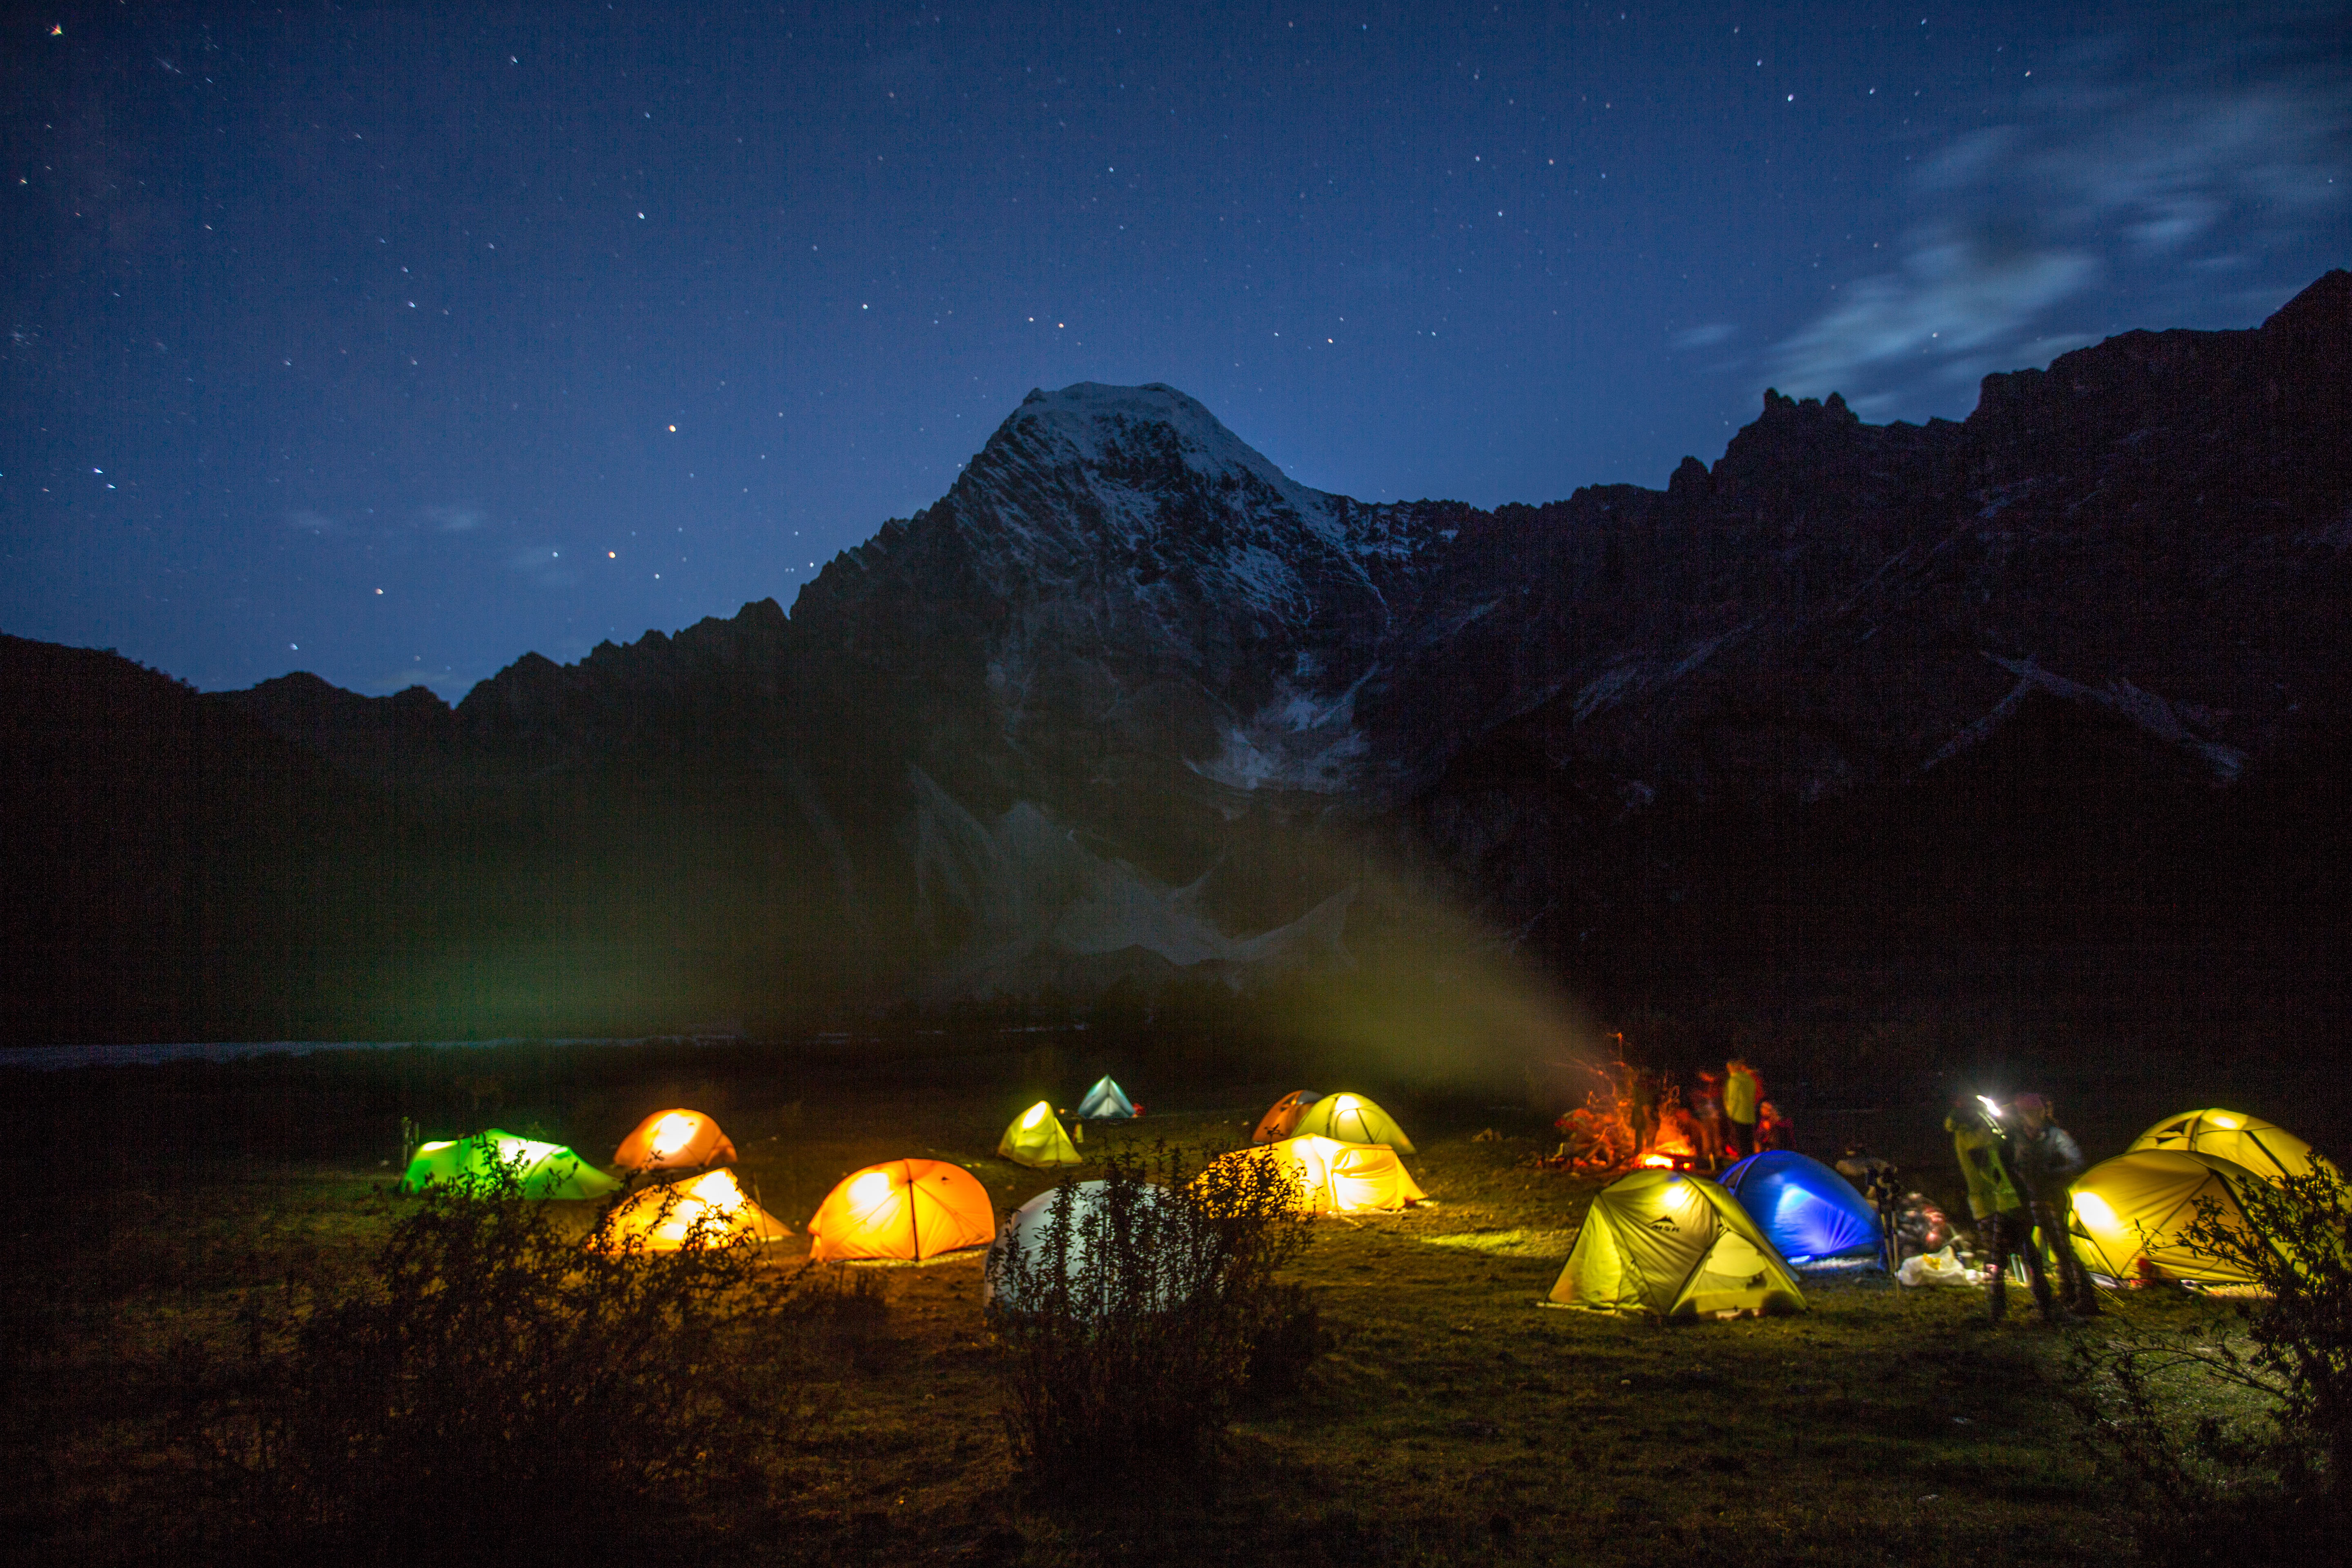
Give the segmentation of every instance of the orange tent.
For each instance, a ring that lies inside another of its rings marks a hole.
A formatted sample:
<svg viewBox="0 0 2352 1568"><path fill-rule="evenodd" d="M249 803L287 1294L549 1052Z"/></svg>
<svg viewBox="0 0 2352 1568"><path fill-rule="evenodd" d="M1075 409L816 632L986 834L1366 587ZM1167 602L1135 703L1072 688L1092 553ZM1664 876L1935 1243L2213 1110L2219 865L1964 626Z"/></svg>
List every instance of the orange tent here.
<svg viewBox="0 0 2352 1568"><path fill-rule="evenodd" d="M1301 1089L1285 1096L1267 1111L1253 1133L1251 1142L1255 1143L1270 1143L1290 1137L1305 1110L1320 1097L1316 1091Z"/></svg>
<svg viewBox="0 0 2352 1568"><path fill-rule="evenodd" d="M619 1205L590 1240L590 1246L617 1253L635 1242L647 1252L678 1251L698 1230L705 1245L718 1245L741 1235L763 1243L788 1236L791 1231L743 1192L732 1173L720 1168L680 1183L643 1188Z"/></svg>
<svg viewBox="0 0 2352 1568"><path fill-rule="evenodd" d="M703 1112L675 1108L649 1115L620 1144L612 1163L625 1173L666 1170L691 1170L715 1164L736 1163L737 1151L712 1118Z"/></svg>
<svg viewBox="0 0 2352 1568"><path fill-rule="evenodd" d="M1301 1214L1392 1212L1426 1198L1391 1147L1343 1142L1314 1135L1300 1135L1223 1156L1227 1160L1275 1159L1283 1162L1301 1192Z"/></svg>
<svg viewBox="0 0 2352 1568"><path fill-rule="evenodd" d="M995 1218L989 1196L978 1179L957 1164L927 1159L906 1159L869 1166L845 1178L831 1191L809 1223L811 1261L869 1258L924 1259L961 1248L988 1245L995 1236Z"/></svg>

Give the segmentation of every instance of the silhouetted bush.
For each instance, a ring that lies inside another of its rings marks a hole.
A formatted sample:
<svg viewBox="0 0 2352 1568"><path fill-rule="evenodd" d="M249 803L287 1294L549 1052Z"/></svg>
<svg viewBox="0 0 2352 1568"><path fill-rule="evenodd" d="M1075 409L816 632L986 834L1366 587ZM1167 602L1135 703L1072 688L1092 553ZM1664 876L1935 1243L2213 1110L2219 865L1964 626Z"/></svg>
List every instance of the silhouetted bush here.
<svg viewBox="0 0 2352 1568"><path fill-rule="evenodd" d="M609 1205L589 1246L541 1204L522 1199L510 1174L485 1184L425 1192L386 1237L364 1276L276 1333L252 1318L244 1365L221 1366L183 1349L180 1436L205 1493L186 1521L185 1553L257 1561L418 1562L456 1551L500 1562L587 1563L636 1560L704 1540L720 1521L740 1528L766 1515L774 1486L769 1462L805 1414L791 1351L801 1329L867 1315L829 1275L765 1267L751 1240L698 1227L676 1252L653 1253L611 1237Z"/></svg>
<svg viewBox="0 0 2352 1568"><path fill-rule="evenodd" d="M2252 1279L2257 1294L2235 1301L2226 1316L2203 1315L2185 1327L2161 1329L2124 1318L2119 1325L2074 1340L2071 1392L2104 1467L2135 1495L2134 1530L2143 1559L2158 1564L2336 1563L2352 1517L2352 1197L2338 1173L2322 1162L2313 1174L2237 1188L2242 1226L2208 1197L2184 1235L2192 1251Z"/></svg>
<svg viewBox="0 0 2352 1568"><path fill-rule="evenodd" d="M1307 1240L1294 1177L1276 1161L1215 1163L1195 1176L1166 1148L1108 1156L1097 1188L1066 1178L1034 1243L1021 1249L1000 1244L988 1261L1005 1415L1015 1458L1032 1480L1049 1492L1125 1476L1210 1484L1237 1407L1254 1384L1293 1378L1319 1345L1320 1330L1302 1293L1276 1277Z"/></svg>

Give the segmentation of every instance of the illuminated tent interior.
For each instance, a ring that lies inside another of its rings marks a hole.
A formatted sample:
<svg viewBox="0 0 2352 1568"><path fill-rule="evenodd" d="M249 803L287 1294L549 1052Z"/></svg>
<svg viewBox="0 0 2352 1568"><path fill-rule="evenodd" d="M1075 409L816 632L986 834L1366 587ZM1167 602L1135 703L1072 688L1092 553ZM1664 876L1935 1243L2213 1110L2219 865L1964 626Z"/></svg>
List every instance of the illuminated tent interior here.
<svg viewBox="0 0 2352 1568"><path fill-rule="evenodd" d="M2242 1230L2245 1223L2235 1188L2263 1180L2242 1166L2210 1153L2142 1148L2094 1165L2073 1187L2071 1231L2075 1252L2089 1270L2118 1280L2139 1276L2142 1259L2162 1278L2207 1284L2252 1283L2248 1273L2190 1248L2183 1234L2197 1220L2199 1199L2210 1199L2224 1225Z"/></svg>
<svg viewBox="0 0 2352 1568"><path fill-rule="evenodd" d="M674 1108L647 1116L619 1145L612 1163L623 1171L632 1173L669 1170L691 1170L737 1161L737 1151L712 1118L700 1111Z"/></svg>
<svg viewBox="0 0 2352 1568"><path fill-rule="evenodd" d="M1789 1267L1739 1203L1721 1184L1700 1177L1650 1168L1622 1176L1597 1194L1549 1299L1553 1304L1604 1312L1647 1312L1664 1318L1745 1311L1775 1313L1804 1310L1803 1292Z"/></svg>
<svg viewBox="0 0 2352 1568"><path fill-rule="evenodd" d="M1879 1217L1866 1198L1833 1169L1804 1153L1775 1149L1747 1157L1727 1169L1719 1179L1784 1258L1796 1265L1812 1260L1876 1255L1881 1242Z"/></svg>
<svg viewBox="0 0 2352 1568"><path fill-rule="evenodd" d="M835 1185L809 1223L811 1261L868 1259L920 1260L955 1250L991 1244L996 1230L993 1205L980 1181L957 1164L927 1159L906 1159L872 1165L852 1173Z"/></svg>
<svg viewBox="0 0 2352 1568"><path fill-rule="evenodd" d="M2273 1179L2309 1174L2314 1168L2311 1147L2297 1136L2263 1119L2226 1110L2207 1109L2168 1118L2147 1130L2130 1146L2130 1151L2157 1150L2210 1154L2227 1160L2259 1176Z"/></svg>
<svg viewBox="0 0 2352 1568"><path fill-rule="evenodd" d="M619 1190L623 1184L562 1145L525 1139L496 1128L460 1140L430 1142L419 1146L401 1182L402 1192L417 1192L428 1184L463 1188L494 1185L500 1169L513 1172L523 1197L548 1200L593 1200Z"/></svg>
<svg viewBox="0 0 2352 1568"><path fill-rule="evenodd" d="M1063 1192L1069 1194L1067 1248L1062 1259L1065 1276L1076 1280L1091 1254L1091 1236L1112 1226L1140 1229L1147 1244L1117 1247L1116 1256L1146 1269L1155 1269L1156 1252L1147 1242L1154 1225L1156 1206L1172 1199L1167 1188L1146 1184L1130 1187L1134 1208L1123 1214L1112 1208L1110 1182L1090 1181L1051 1187L1034 1195L1007 1217L990 1250L982 1295L984 1304L1020 1308L1019 1286L1003 1272L1010 1260L1017 1256L1034 1269L1047 1262L1054 1209ZM1171 1269L1160 1278L1139 1282L1141 1289L1171 1306L1180 1289Z"/></svg>
<svg viewBox="0 0 2352 1568"><path fill-rule="evenodd" d="M1395 1120L1370 1100L1359 1094L1342 1092L1321 1096L1305 1107L1292 1128L1293 1135L1312 1134L1349 1142L1389 1145L1403 1154L1416 1152L1413 1144Z"/></svg>
<svg viewBox="0 0 2352 1568"><path fill-rule="evenodd" d="M1252 1135L1253 1143L1270 1143L1291 1136L1307 1108L1321 1097L1316 1090L1295 1090L1276 1102L1263 1117Z"/></svg>
<svg viewBox="0 0 2352 1568"><path fill-rule="evenodd" d="M1080 1120L1102 1120L1132 1119L1137 1113L1133 1103L1111 1077L1106 1074L1089 1089L1077 1109L1076 1115Z"/></svg>
<svg viewBox="0 0 2352 1568"><path fill-rule="evenodd" d="M633 1242L647 1252L677 1251L698 1234L703 1246L715 1246L738 1235L766 1243L790 1235L789 1227L774 1218L742 1190L732 1172L721 1167L677 1183L644 1188L630 1196L614 1209L592 1242L609 1251L625 1250Z"/></svg>
<svg viewBox="0 0 2352 1568"><path fill-rule="evenodd" d="M1034 1169L1080 1165L1084 1161L1056 1116L1049 1100L1040 1100L1014 1119L1005 1131L995 1152L1000 1157Z"/></svg>
<svg viewBox="0 0 2352 1568"><path fill-rule="evenodd" d="M1299 1211L1307 1214L1392 1212L1426 1198L1392 1147L1344 1142L1309 1133L1221 1156L1221 1161L1278 1160L1297 1184L1301 1198Z"/></svg>

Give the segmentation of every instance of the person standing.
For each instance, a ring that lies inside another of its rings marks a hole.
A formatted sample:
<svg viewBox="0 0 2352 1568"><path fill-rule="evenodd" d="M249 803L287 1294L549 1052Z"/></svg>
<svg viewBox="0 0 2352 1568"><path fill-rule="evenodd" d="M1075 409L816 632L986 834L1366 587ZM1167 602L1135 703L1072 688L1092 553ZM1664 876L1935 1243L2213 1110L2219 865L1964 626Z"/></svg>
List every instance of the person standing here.
<svg viewBox="0 0 2352 1568"><path fill-rule="evenodd" d="M2032 1293L2045 1322L2056 1322L2057 1315L2038 1249L2032 1244L2026 1203L2008 1168L2001 1151L2005 1139L1992 1114L1965 1093L1957 1095L1945 1127L1950 1132L1967 1185L1970 1210L1977 1223L1979 1252L1984 1255L1988 1312L1991 1321L2000 1322L2006 1317L2006 1265L2012 1252L2022 1256Z"/></svg>
<svg viewBox="0 0 2352 1568"><path fill-rule="evenodd" d="M2076 1142L2055 1121L2053 1110L2044 1097L2028 1092L2012 1101L2020 1124L2011 1140L2011 1166L2034 1226L2055 1257L2060 1300L2075 1314L2087 1317L2098 1312L2098 1298L2087 1272L2073 1247L2070 1225L2072 1184L2087 1165Z"/></svg>
<svg viewBox="0 0 2352 1568"><path fill-rule="evenodd" d="M1723 1094L1724 1111L1729 1129L1731 1152L1736 1160L1757 1152L1756 1131L1762 1098L1761 1083L1754 1069L1741 1058L1732 1058L1727 1065Z"/></svg>
<svg viewBox="0 0 2352 1568"><path fill-rule="evenodd" d="M1726 1140L1722 1094L1722 1074L1701 1069L1696 1074L1691 1110L1698 1130L1696 1147L1708 1170L1713 1171L1721 1166Z"/></svg>
<svg viewBox="0 0 2352 1568"><path fill-rule="evenodd" d="M1630 1068L1628 1082L1629 1115L1633 1128L1635 1157L1648 1153L1657 1143L1660 1118L1660 1083L1656 1074L1643 1066Z"/></svg>

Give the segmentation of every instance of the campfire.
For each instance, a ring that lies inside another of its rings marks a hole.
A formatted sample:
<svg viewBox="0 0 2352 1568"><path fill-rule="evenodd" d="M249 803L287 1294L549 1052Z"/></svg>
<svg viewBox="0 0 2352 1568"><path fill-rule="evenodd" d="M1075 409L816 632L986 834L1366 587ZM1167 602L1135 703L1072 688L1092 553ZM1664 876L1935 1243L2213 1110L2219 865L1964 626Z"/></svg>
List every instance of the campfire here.
<svg viewBox="0 0 2352 1568"><path fill-rule="evenodd" d="M1657 1107L1655 1124L1645 1142L1635 1112L1634 1068L1621 1061L1591 1068L1600 1081L1588 1093L1585 1105L1559 1118L1556 1126L1565 1141L1548 1164L1597 1174L1636 1168L1689 1171L1698 1168L1701 1157L1686 1129L1688 1116L1680 1107L1678 1089L1668 1087Z"/></svg>

